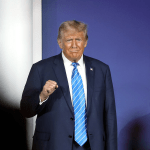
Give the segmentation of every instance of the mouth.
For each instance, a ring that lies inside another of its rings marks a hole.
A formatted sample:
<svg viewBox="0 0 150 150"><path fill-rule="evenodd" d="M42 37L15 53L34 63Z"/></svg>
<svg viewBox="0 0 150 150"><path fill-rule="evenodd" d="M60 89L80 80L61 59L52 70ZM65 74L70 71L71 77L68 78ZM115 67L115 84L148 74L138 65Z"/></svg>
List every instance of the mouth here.
<svg viewBox="0 0 150 150"><path fill-rule="evenodd" d="M78 50L70 50L70 52L76 53L80 51Z"/></svg>

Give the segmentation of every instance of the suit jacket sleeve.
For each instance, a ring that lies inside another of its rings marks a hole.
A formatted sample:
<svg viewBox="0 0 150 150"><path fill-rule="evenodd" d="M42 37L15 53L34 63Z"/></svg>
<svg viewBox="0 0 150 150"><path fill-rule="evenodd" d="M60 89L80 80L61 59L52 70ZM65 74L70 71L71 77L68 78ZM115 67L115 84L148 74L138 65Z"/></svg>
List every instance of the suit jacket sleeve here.
<svg viewBox="0 0 150 150"><path fill-rule="evenodd" d="M26 117L32 117L38 113L43 109L44 105L45 104L39 105L39 98L40 92L41 92L43 87L42 87L40 79L40 75L38 71L38 67L34 64L31 69L29 75L23 92L21 101L20 105L22 114Z"/></svg>
<svg viewBox="0 0 150 150"><path fill-rule="evenodd" d="M106 149L109 150L117 150L117 127L116 112L115 101L113 87L111 76L110 70L108 66L108 68L106 72L106 91L105 108L105 122L106 138L107 143L106 145Z"/></svg>

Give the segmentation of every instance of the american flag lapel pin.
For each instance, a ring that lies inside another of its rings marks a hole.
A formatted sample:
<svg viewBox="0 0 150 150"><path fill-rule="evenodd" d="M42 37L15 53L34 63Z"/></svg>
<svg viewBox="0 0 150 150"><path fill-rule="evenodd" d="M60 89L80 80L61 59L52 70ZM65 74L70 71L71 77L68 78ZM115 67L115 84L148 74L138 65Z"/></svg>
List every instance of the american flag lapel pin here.
<svg viewBox="0 0 150 150"><path fill-rule="evenodd" d="M91 71L93 71L93 68L90 68Z"/></svg>

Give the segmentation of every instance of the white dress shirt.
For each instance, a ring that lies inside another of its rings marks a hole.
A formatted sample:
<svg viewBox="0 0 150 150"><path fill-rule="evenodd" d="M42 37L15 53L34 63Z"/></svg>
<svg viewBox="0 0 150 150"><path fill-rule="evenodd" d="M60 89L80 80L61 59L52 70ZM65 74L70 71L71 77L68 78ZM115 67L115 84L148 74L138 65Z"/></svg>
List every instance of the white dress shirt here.
<svg viewBox="0 0 150 150"><path fill-rule="evenodd" d="M72 72L74 67L72 66L72 62L66 58L62 50L62 57L64 64L65 69L67 77L69 88L71 99L72 104L73 106L72 91L72 87L71 80ZM87 83L86 74L85 63L83 59L83 54L78 62L79 65L77 67L78 71L80 74L82 78L84 90L85 96L86 108L87 106ZM40 105L48 99L48 98L42 102L41 103L41 99L40 98L40 103L39 103Z"/></svg>
<svg viewBox="0 0 150 150"><path fill-rule="evenodd" d="M64 54L63 53L62 51L62 56L64 64L67 77L69 87L70 93L72 103L73 105L72 92L72 87L71 80L72 72L74 67L72 66L72 62L66 58ZM78 62L79 65L77 67L78 71L80 74L82 78L84 90L85 95L86 107L87 105L87 82L86 75L85 62L83 60L83 54Z"/></svg>

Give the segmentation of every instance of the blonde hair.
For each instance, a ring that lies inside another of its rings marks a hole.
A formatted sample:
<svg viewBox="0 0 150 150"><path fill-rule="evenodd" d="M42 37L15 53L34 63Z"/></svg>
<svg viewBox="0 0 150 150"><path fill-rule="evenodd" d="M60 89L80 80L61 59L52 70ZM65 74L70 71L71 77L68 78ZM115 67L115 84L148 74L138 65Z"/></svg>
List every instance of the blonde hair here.
<svg viewBox="0 0 150 150"><path fill-rule="evenodd" d="M66 32L67 31L71 28L72 28L79 32L83 31L85 35L85 39L88 40L87 29L87 25L85 23L74 20L70 21L68 21L64 22L60 25L58 33L57 40L60 40L62 37L62 32Z"/></svg>

